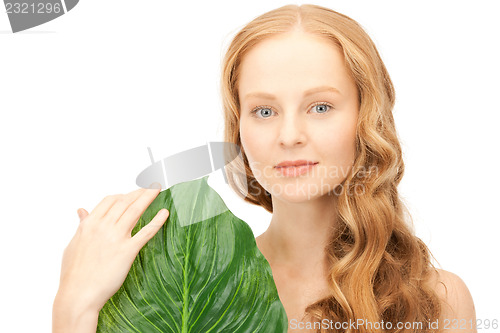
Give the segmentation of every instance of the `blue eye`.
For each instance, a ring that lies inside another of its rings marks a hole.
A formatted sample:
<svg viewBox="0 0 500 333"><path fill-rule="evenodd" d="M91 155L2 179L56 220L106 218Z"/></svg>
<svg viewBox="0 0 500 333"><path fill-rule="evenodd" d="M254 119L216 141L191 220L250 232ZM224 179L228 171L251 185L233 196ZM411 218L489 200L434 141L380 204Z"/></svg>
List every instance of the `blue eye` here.
<svg viewBox="0 0 500 333"><path fill-rule="evenodd" d="M251 112L255 114L257 114L260 110L261 112L261 110L266 111L265 114L270 115L272 113L272 109L269 107L259 107L255 109ZM263 117L261 118L269 118L266 116L265 116ZM262 111L261 113L259 114L263 115ZM257 117L260 119L261 117Z"/></svg>
<svg viewBox="0 0 500 333"><path fill-rule="evenodd" d="M252 114L255 114L260 113L260 116L255 117L263 119L271 117L272 113L274 112L270 106L259 106L251 111ZM313 109L317 112L312 112L315 113L320 114L324 114L330 111L333 107L331 104L324 102L319 102L310 107L310 109Z"/></svg>
<svg viewBox="0 0 500 333"><path fill-rule="evenodd" d="M326 104L322 103L324 104L316 104L312 107L317 111L321 114L325 113L329 111L331 107L330 105Z"/></svg>

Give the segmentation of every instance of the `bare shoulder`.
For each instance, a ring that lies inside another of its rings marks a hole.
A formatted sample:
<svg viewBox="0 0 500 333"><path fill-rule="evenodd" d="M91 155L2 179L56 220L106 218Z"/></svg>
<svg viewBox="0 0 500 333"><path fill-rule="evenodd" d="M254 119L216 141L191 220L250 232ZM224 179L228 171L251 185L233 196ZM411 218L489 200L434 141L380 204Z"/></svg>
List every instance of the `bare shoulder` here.
<svg viewBox="0 0 500 333"><path fill-rule="evenodd" d="M474 326L471 328L471 323L475 324L476 320L476 316L474 304L472 296L464 281L457 275L451 272L437 268L437 274L433 274L433 281L436 292L442 301L442 313L440 323L449 323L449 329L445 330L449 333L458 332L462 333L477 332ZM455 322L456 330L452 329Z"/></svg>

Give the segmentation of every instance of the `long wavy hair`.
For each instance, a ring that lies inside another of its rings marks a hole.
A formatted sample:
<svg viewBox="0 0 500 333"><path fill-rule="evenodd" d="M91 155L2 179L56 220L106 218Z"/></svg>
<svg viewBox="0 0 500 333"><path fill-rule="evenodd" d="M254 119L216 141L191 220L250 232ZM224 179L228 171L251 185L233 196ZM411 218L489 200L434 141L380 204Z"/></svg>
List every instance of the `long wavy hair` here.
<svg viewBox="0 0 500 333"><path fill-rule="evenodd" d="M321 325L324 319L339 323L347 323L362 319L367 323L356 328L355 332L437 332L428 326L428 322L437 320L441 313L440 299L431 284L433 271L438 273L430 259L432 255L423 241L414 234L412 218L397 190L405 169L400 145L392 113L395 101L395 91L387 70L372 40L356 21L331 9L315 5L305 4L300 6L288 5L270 11L256 18L244 26L233 38L227 49L222 64L221 89L225 125L224 139L239 146L243 158L227 166L228 182L233 190L246 201L260 206L273 213L272 198L254 177L241 144L239 129L240 109L238 94L238 84L240 65L243 58L250 49L262 40L301 27L304 31L324 37L341 48L346 66L356 83L360 105L356 137L356 157L352 168L340 186L344 189L338 196L338 223L332 224L331 236L325 249L329 266L328 279L331 294L307 307L305 313L318 327L317 332L352 332L345 327ZM363 194L352 195L358 188L363 188ZM382 321L386 322L385 329L378 327ZM405 323L406 327L397 327L398 322ZM357 170L363 170L362 176Z"/></svg>

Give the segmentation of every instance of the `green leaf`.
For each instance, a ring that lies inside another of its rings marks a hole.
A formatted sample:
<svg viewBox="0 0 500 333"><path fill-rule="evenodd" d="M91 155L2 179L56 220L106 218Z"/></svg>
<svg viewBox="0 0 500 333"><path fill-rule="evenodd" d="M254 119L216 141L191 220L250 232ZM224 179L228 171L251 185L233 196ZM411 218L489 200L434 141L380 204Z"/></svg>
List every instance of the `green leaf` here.
<svg viewBox="0 0 500 333"><path fill-rule="evenodd" d="M251 228L243 221L232 214L217 193L207 183L208 175L200 179L177 184L161 192L145 211L132 231L132 235L151 221L160 209L166 208L171 212L166 222L158 232L139 252L122 286L104 306L99 313L97 332L141 332L212 333L263 332L288 332L288 319L276 289L269 264L258 248Z"/></svg>

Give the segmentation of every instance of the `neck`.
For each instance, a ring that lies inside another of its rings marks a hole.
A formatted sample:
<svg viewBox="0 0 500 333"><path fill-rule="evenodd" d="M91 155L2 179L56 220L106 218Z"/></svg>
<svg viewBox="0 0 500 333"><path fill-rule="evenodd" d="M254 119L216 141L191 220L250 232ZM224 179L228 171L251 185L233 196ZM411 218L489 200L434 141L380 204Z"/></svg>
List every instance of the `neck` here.
<svg viewBox="0 0 500 333"><path fill-rule="evenodd" d="M328 243L332 228L336 222L337 210L337 197L333 195L324 195L318 198L299 203L288 202L273 197L273 216L269 227L260 237L266 252L266 258L272 267L287 267L294 270L299 269L304 272L315 272L326 269L326 260L325 247Z"/></svg>

